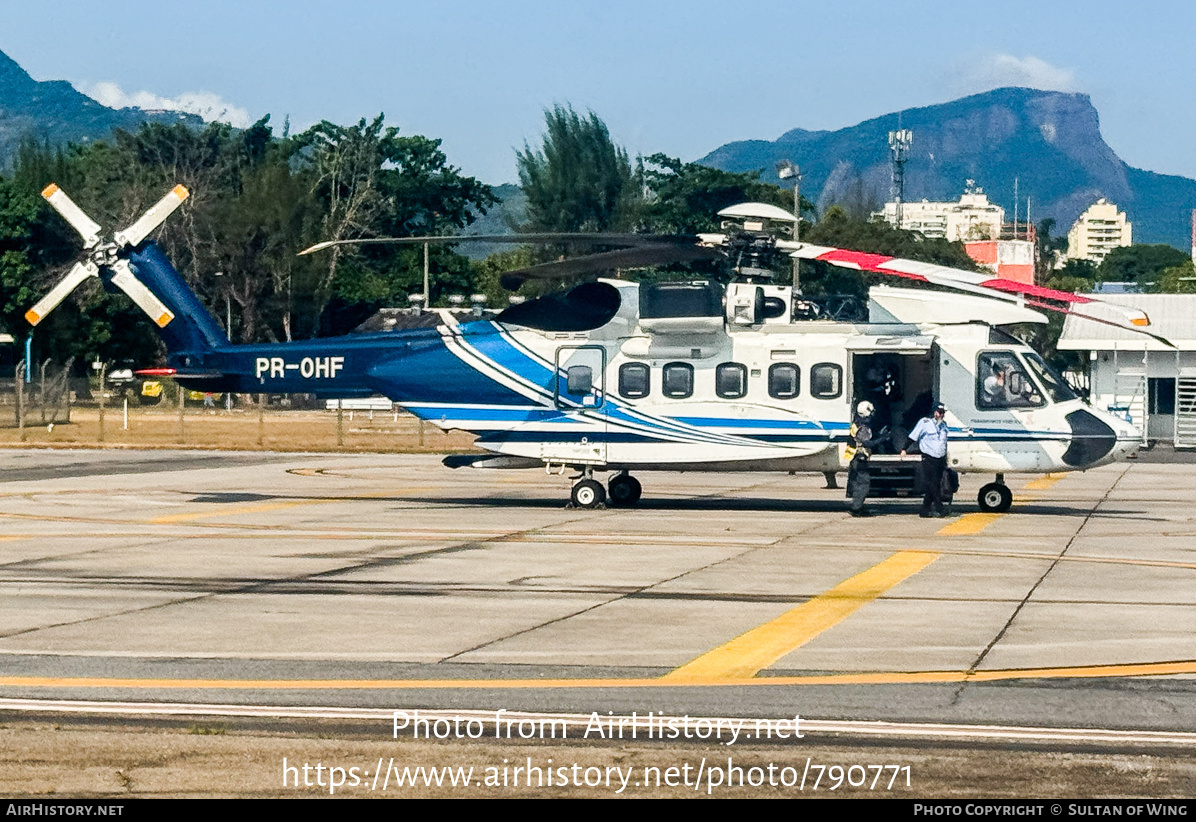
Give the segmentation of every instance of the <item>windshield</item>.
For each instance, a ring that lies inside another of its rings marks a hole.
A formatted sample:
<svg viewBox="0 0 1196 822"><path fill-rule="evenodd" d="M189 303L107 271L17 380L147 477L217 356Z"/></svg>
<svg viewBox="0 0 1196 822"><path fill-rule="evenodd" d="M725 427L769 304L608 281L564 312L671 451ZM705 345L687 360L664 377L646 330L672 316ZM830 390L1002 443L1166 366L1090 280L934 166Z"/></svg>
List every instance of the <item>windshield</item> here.
<svg viewBox="0 0 1196 822"><path fill-rule="evenodd" d="M976 407L980 410L1042 407L1046 401L1028 374L1024 366L1011 351L982 352L978 358L976 390Z"/></svg>
<svg viewBox="0 0 1196 822"><path fill-rule="evenodd" d="M1064 378L1053 369L1035 352L1023 352L1022 356L1029 365L1031 370L1052 400L1057 403L1075 399L1079 397L1067 383Z"/></svg>

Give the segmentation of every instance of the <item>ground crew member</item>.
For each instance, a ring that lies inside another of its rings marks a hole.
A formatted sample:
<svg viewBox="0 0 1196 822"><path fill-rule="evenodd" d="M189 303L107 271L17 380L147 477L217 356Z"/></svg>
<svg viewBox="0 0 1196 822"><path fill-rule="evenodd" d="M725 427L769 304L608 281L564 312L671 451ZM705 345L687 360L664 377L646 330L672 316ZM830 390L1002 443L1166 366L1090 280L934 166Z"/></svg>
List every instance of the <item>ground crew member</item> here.
<svg viewBox="0 0 1196 822"><path fill-rule="evenodd" d="M925 489L921 517L945 517L943 502L943 479L946 468L948 429L945 419L946 406L940 402L934 405L931 416L922 418L908 436L909 441L901 453L904 457L910 444L916 444L922 455L922 467Z"/></svg>
<svg viewBox="0 0 1196 822"><path fill-rule="evenodd" d="M848 476L848 486L851 492L851 503L850 512L853 517L871 516L871 512L865 508L865 502L870 490L871 480L869 459L872 450L888 436L888 429L883 429L874 436L872 429L875 408L871 402L863 401L857 405L856 413L849 431L853 440L846 450L846 457L850 460Z"/></svg>

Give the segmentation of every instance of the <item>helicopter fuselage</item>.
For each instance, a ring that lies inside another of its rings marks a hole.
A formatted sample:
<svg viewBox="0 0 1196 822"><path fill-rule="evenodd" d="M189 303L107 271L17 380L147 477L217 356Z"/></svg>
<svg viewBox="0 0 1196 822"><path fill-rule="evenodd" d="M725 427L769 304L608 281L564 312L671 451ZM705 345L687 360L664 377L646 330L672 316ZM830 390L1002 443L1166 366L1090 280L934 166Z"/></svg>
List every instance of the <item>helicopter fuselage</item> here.
<svg viewBox="0 0 1196 822"><path fill-rule="evenodd" d="M907 433L935 400L945 402L950 433L949 465L961 472L1047 472L1085 469L1120 459L1140 445L1140 433L1124 421L1090 407L1047 371L1031 348L983 324L852 323L749 316L734 322L735 285L705 313L683 294L677 316L640 316L644 305L637 284L611 280L620 297L618 311L599 327L583 331L544 331L482 319L462 322L447 311L433 327L259 346L222 346L207 352L181 352L171 357L180 372L208 372L191 384L211 390L355 397L382 394L438 427L473 432L478 446L505 459L474 461L480 467L560 466L588 470L753 470L836 471L846 468L852 407L865 398L878 407L876 426L891 429L889 453L896 456ZM999 398L989 396L991 371L999 365L1010 377ZM784 296L785 288L770 285L765 293Z"/></svg>

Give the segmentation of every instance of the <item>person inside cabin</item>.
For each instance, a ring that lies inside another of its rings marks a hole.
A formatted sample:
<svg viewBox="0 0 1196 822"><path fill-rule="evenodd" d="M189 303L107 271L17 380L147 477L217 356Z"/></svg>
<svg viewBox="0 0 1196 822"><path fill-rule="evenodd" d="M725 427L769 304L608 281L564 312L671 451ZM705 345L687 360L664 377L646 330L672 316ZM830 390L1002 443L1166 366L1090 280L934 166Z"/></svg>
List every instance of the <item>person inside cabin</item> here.
<svg viewBox="0 0 1196 822"><path fill-rule="evenodd" d="M1007 381L1006 369L1003 363L995 362L992 367L992 372L983 382L983 403L988 407L1006 407L1009 403L1009 396L1006 385Z"/></svg>
<svg viewBox="0 0 1196 822"><path fill-rule="evenodd" d="M873 360L865 372L863 384L863 398L872 403L875 409L873 423L876 428L888 427L892 420L892 405L897 393L897 384L892 368L880 360Z"/></svg>

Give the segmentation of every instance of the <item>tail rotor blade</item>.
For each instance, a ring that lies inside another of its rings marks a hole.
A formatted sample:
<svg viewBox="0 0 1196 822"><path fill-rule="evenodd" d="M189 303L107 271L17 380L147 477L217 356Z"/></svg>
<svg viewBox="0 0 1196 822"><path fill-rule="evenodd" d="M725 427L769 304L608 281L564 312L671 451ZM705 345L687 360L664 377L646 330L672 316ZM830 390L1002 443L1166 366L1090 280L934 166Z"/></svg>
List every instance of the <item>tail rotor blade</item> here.
<svg viewBox="0 0 1196 822"><path fill-rule="evenodd" d="M174 319L175 315L142 283L135 276L127 260L119 259L112 266L115 272L111 279L112 283L123 290L159 327L165 327Z"/></svg>
<svg viewBox="0 0 1196 822"><path fill-rule="evenodd" d="M35 326L56 307L79 285L89 277L98 275L98 269L91 261L76 263L63 279L58 282L52 290L48 293L24 315L31 326Z"/></svg>
<svg viewBox="0 0 1196 822"><path fill-rule="evenodd" d="M101 227L87 216L57 185L52 183L42 191L42 195L50 204L82 237L86 248L90 248L98 243Z"/></svg>
<svg viewBox="0 0 1196 822"><path fill-rule="evenodd" d="M177 185L156 204L144 213L138 220L123 231L116 234L115 239L120 245L135 246L139 244L189 197L189 190L181 185Z"/></svg>

